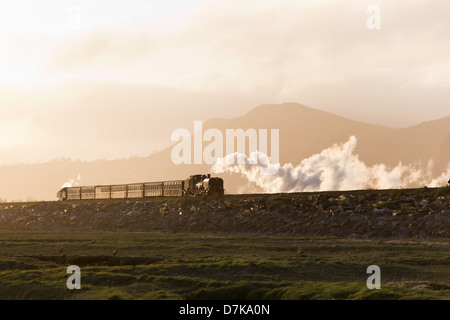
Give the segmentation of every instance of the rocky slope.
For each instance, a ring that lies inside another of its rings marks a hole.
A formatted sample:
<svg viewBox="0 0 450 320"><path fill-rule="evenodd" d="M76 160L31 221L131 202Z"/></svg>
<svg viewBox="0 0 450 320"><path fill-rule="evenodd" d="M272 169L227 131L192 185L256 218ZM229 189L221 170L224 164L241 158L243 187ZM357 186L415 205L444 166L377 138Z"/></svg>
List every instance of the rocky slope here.
<svg viewBox="0 0 450 320"><path fill-rule="evenodd" d="M0 229L25 230L92 231L179 232L303 236L327 236L365 238L450 238L450 187L395 190L361 190L357 191L279 194L234 195L190 198L160 198L140 200L101 200L54 202L5 203L0 204Z"/></svg>

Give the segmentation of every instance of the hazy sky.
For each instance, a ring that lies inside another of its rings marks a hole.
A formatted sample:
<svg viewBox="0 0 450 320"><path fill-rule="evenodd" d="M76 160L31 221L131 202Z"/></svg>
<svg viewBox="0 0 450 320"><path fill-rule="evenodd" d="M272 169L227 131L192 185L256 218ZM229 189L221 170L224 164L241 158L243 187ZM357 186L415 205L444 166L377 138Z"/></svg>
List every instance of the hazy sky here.
<svg viewBox="0 0 450 320"><path fill-rule="evenodd" d="M180 127L192 128L193 120L205 120L212 117L233 117L242 115L259 104L296 102L357 120L397 127L407 126L450 115L450 3L445 0L426 1L410 0L387 1L277 0L240 1L234 0L163 0L89 1L74 0L0 1L0 163L45 161L56 157L91 158L119 158L134 155L146 155L169 144L171 131ZM373 13L366 10L374 4L380 9L380 29L369 30L366 23Z"/></svg>

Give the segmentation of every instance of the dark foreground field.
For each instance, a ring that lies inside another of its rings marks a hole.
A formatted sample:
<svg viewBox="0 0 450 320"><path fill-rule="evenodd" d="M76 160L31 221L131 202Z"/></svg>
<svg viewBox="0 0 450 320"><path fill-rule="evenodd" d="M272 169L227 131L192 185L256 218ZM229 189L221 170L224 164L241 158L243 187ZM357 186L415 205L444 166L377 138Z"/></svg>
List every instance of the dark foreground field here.
<svg viewBox="0 0 450 320"><path fill-rule="evenodd" d="M450 299L450 238L429 239L360 239L325 237L305 237L169 233L147 232L72 232L15 230L11 231L0 231L0 299L227 299ZM69 276L66 272L69 265L78 265L81 270L81 289L69 290L65 283ZM369 276L366 272L369 265L378 265L381 270L381 289L369 290L365 284Z"/></svg>

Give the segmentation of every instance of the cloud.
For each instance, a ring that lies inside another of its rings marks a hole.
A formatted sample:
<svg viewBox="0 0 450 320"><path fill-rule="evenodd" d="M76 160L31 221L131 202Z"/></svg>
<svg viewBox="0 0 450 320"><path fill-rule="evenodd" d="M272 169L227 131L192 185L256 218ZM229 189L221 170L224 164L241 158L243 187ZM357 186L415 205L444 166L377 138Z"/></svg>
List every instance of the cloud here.
<svg viewBox="0 0 450 320"><path fill-rule="evenodd" d="M119 28L108 26L80 36L69 37L57 44L46 62L48 69L60 74L164 85L200 93L210 91L244 92L248 95L266 93L269 97L264 103L295 101L336 112L345 107L344 115L350 117L353 109L363 110L356 120L372 119L377 116L375 108L396 114L384 119L378 116L378 122L389 125L415 124L430 114L422 110L425 103L434 105L435 118L447 115L443 101L448 101L448 88L450 81L450 43L445 41L450 23L443 9L450 6L445 0L431 3L416 1L381 2L381 30L373 31L366 28L367 10L372 1L335 2L327 1L271 1L245 2L233 1L203 2L199 10L192 12L181 27L163 32L156 27L154 21L141 19ZM411 106L415 112L405 113L403 106ZM324 97L320 92L324 87L331 92ZM391 96L395 102L383 107ZM435 103L423 102L423 95Z"/></svg>
<svg viewBox="0 0 450 320"><path fill-rule="evenodd" d="M131 63L136 64L137 60L141 61L145 57L150 55L153 42L149 37L137 34L123 34L117 30L102 30L86 35L80 36L76 36L68 40L59 43L54 47L55 54L51 56L47 63L49 67L56 71L92 68L111 68L115 69L120 68Z"/></svg>
<svg viewBox="0 0 450 320"><path fill-rule="evenodd" d="M225 92L207 92L199 94L176 88L152 85L123 83L111 81L80 81L67 82L56 86L48 86L32 89L15 88L0 91L0 105L5 106L1 108L0 130L1 135L0 142L0 165L7 163L45 161L59 157L67 157L84 160L95 159L117 159L136 155L145 156L169 146L172 131L178 128L191 128L194 120L207 120L213 117L227 117L234 114L239 115L243 112L243 108L251 108L265 100L266 96L262 95L251 100L240 92L234 92L232 97Z"/></svg>
<svg viewBox="0 0 450 320"><path fill-rule="evenodd" d="M67 38L56 47L49 63L62 69L102 67L102 71L108 68L119 77L124 75L123 65L133 69L145 70L149 81L158 81L167 77L175 84L195 82L195 88L210 86L211 78L215 75L222 74L215 82L214 86L226 86L239 79L239 85L246 88L274 85L273 79L282 79L283 88L291 83L296 86L308 87L315 84L344 83L358 81L374 77L396 85L411 81L422 82L418 78L427 77L426 81L431 83L436 71L436 65L447 66L450 44L444 41L449 23L439 6L407 1L381 4L382 28L378 31L369 31L366 26L368 0L342 3L323 1L314 4L296 1L265 1L244 3L240 1L219 1L212 4L205 3L201 12L195 12L183 27L166 32L159 32L152 21L138 20L120 29L112 26L96 29L91 33ZM152 75L156 71L160 73L159 79ZM444 76L440 72L438 80ZM449 6L443 1L442 6Z"/></svg>
<svg viewBox="0 0 450 320"><path fill-rule="evenodd" d="M353 153L358 140L352 135L347 142L341 145L337 144L301 161L299 165L286 164L282 166L278 164L271 164L266 155L256 152L252 153L250 157L237 153L231 154L217 160L210 170L215 173L239 173L250 181L255 183L265 191L270 193L289 192L316 191L341 190L353 190L369 188L381 189L402 188L413 185L420 186L426 185L431 186L439 186L444 178L450 175L450 163L447 172L436 178L430 178L430 174L422 169L418 169L411 165L404 165L400 163L391 169L384 164L377 164L369 167L359 159L358 155ZM268 175L263 172L273 172L276 174ZM253 164L257 159L261 160L257 164ZM239 158L242 162L237 161Z"/></svg>
<svg viewBox="0 0 450 320"><path fill-rule="evenodd" d="M9 84L11 79L24 82L52 79L52 84L40 92L30 86L13 92L5 85L0 86L1 124L9 133L0 145L19 145L8 136L22 137L20 143L35 139L34 146L47 144L46 149L69 155L65 141L77 138L79 151L73 156L97 157L108 148L110 154L144 153L162 146L162 142L154 140L154 130L169 141L170 133L162 134L163 123L184 127L199 119L239 116L260 104L274 104L293 101L356 120L394 126L406 126L448 115L450 72L450 43L446 41L450 21L447 16L450 3L440 0L432 3L420 1L380 1L381 15L381 30L371 31L366 28L367 8L374 1L253 1L196 1L195 10L173 9L166 2L100 3L80 2L82 21L87 27L78 32L66 30L67 4L53 1L51 6L34 5L26 17L3 16L1 34L8 32L8 41L0 45L5 57L0 63L0 80ZM83 80L90 90L79 90L72 79ZM23 152L1 149L9 157L27 152L25 146ZM90 85L97 81L117 82L122 85ZM183 125L168 113L187 117ZM61 86L75 86L73 90L61 90ZM126 128L123 135L113 128ZM130 17L121 21L121 13ZM85 130L75 133L81 125ZM32 23L26 23L29 14ZM88 139L96 135L97 140Z"/></svg>

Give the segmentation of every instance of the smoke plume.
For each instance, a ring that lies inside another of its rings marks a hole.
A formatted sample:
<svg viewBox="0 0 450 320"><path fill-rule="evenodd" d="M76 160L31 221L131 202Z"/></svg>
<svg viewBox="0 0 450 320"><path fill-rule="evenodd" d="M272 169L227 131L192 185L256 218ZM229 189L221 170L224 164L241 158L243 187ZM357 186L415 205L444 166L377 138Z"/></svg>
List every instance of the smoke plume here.
<svg viewBox="0 0 450 320"><path fill-rule="evenodd" d="M70 179L61 186L61 188L70 187L79 185L79 183L81 180L81 174L78 174L77 178L75 179L70 178Z"/></svg>
<svg viewBox="0 0 450 320"><path fill-rule="evenodd" d="M356 136L351 136L348 141L340 145L336 144L326 149L321 152L301 161L299 165L286 164L282 166L270 163L268 156L260 152L253 152L248 158L245 154L236 153L230 154L223 158L217 159L210 171L217 173L240 173L250 181L255 183L266 191L271 193L284 192L321 191L334 190L351 190L371 188L377 189L404 188L412 185L421 186L440 186L446 183L450 175L450 163L447 172L434 179L430 175L432 162L428 163L428 169L420 169L413 166L400 163L393 168L389 168L384 164L378 164L368 167L354 152L357 142Z"/></svg>

